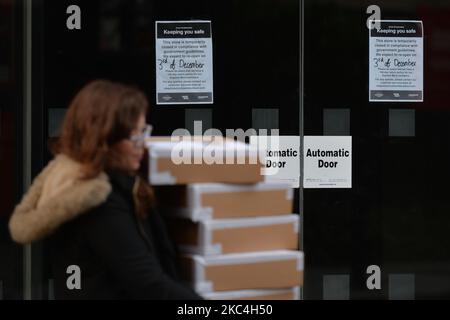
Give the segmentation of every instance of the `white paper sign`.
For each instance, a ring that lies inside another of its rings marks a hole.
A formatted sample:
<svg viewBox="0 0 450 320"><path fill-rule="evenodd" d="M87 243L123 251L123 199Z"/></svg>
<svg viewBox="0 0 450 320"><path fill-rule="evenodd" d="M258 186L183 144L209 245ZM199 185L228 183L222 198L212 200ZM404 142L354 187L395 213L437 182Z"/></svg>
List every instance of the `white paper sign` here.
<svg viewBox="0 0 450 320"><path fill-rule="evenodd" d="M393 102L423 102L423 25L422 21L378 20L380 28L374 28L369 31L369 101L374 102L380 101Z"/></svg>
<svg viewBox="0 0 450 320"><path fill-rule="evenodd" d="M275 182L291 183L293 188L299 188L300 182L300 136L252 136L250 139L250 145L257 146L259 150L264 150L261 154L266 159L265 167L262 173L265 177L266 181Z"/></svg>
<svg viewBox="0 0 450 320"><path fill-rule="evenodd" d="M352 188L352 136L304 136L304 165L303 178L304 188Z"/></svg>
<svg viewBox="0 0 450 320"><path fill-rule="evenodd" d="M156 32L156 94L157 104L213 104L213 67L211 21L157 21L155 26Z"/></svg>

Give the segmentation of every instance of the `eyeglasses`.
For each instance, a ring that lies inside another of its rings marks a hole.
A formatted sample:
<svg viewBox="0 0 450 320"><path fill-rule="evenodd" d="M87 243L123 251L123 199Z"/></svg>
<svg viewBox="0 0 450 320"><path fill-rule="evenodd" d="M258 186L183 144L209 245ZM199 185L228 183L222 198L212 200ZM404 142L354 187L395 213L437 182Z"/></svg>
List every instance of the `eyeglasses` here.
<svg viewBox="0 0 450 320"><path fill-rule="evenodd" d="M144 128L140 134L134 135L129 138L135 148L141 148L145 147L145 143L146 139L150 137L154 126L147 124Z"/></svg>

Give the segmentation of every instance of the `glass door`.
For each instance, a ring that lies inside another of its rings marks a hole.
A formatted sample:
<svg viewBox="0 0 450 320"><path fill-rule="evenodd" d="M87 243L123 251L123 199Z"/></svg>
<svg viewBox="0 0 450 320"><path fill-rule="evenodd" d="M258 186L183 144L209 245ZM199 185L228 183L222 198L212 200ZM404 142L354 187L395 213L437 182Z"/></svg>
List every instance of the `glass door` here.
<svg viewBox="0 0 450 320"><path fill-rule="evenodd" d="M305 294L305 299L411 299L450 298L450 237L448 231L450 221L447 191L450 172L446 165L450 160L450 136L448 132L450 101L446 95L450 82L449 64L450 58L450 6L447 2L414 0L402 1L377 1L382 20L406 20L423 21L424 102L369 102L369 69L374 61L369 61L369 31L365 25L371 14L366 13L368 7L374 3L370 1L305 0L304 75L305 80L304 103L305 135L353 136L353 189L337 189L305 190L305 251L307 256ZM367 281L374 271L369 266L380 267L381 289L368 288Z"/></svg>
<svg viewBox="0 0 450 320"><path fill-rule="evenodd" d="M147 94L151 105L148 121L154 126L153 135L171 135L175 129L184 128L193 131L195 121L202 121L202 129L216 128L225 133L227 129L279 129L282 135L300 135L300 28L300 1L257 0L243 1L174 0L166 1L95 0L77 1L81 14L81 30L71 30L66 27L66 10L73 2L64 0L45 0L35 7L33 19L41 22L42 38L37 39L37 49L33 51L33 59L40 71L34 80L36 105L40 118L36 118L39 133L40 146L36 153L39 158L35 165L42 166L51 158L47 143L58 136L58 129L71 98L88 80L103 78L137 85ZM214 85L214 103L207 105L156 105L155 34L155 21L210 20L212 32ZM46 252L44 243L41 258L35 257L35 268L43 267L37 276L42 278L38 296L43 298L52 297L51 288L52 275L48 268ZM295 196L295 212L299 213L299 188Z"/></svg>

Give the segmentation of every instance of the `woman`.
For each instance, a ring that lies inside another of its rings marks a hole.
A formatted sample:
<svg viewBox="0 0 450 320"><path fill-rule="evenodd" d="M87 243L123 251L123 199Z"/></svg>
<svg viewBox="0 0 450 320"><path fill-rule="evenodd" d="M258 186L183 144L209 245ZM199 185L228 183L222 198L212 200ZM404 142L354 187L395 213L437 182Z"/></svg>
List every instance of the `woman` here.
<svg viewBox="0 0 450 320"><path fill-rule="evenodd" d="M11 235L16 242L26 244L48 237L52 246L52 262L56 299L199 299L199 296L179 282L175 266L175 253L160 217L154 208L152 188L141 177L147 167L142 164L144 157L144 141L149 129L145 122L148 104L144 94L133 88L108 81L98 80L87 84L76 96L68 109L56 150L56 156L35 179L29 190L15 209L9 224ZM81 282L76 281L76 271L81 271Z"/></svg>

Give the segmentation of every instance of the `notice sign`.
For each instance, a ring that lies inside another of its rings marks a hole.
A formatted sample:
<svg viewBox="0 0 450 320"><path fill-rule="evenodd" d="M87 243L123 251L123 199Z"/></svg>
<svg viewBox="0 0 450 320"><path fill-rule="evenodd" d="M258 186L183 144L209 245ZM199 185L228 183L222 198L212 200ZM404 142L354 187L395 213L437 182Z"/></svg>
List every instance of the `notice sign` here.
<svg viewBox="0 0 450 320"><path fill-rule="evenodd" d="M410 102L423 102L423 26L422 21L400 21L380 20L379 23L380 28L373 28L369 33L369 101Z"/></svg>
<svg viewBox="0 0 450 320"><path fill-rule="evenodd" d="M156 21L156 94L157 104L213 104L213 78L212 55L212 44L211 21Z"/></svg>
<svg viewBox="0 0 450 320"><path fill-rule="evenodd" d="M250 145L258 148L263 159L265 159L265 165L262 172L266 181L288 183L292 184L292 188L299 188L300 184L300 136L251 136L250 141Z"/></svg>
<svg viewBox="0 0 450 320"><path fill-rule="evenodd" d="M352 188L352 137L348 136L304 136L304 170L303 174L304 178L304 188Z"/></svg>

